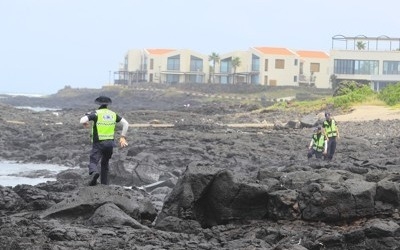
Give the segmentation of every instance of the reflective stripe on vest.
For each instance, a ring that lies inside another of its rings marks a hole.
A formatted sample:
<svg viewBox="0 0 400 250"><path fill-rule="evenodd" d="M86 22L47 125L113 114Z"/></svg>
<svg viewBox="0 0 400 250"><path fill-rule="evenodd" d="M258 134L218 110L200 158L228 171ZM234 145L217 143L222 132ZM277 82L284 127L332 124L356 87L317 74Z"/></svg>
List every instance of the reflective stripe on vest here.
<svg viewBox="0 0 400 250"><path fill-rule="evenodd" d="M324 149L325 140L325 136L321 134L320 133L319 139L317 134L314 134L313 137L313 149L317 151L318 152L322 152Z"/></svg>
<svg viewBox="0 0 400 250"><path fill-rule="evenodd" d="M332 119L330 125L328 121L324 121L324 126L326 134L329 137L327 138L332 137L336 137L337 135L337 130L336 125L334 120Z"/></svg>
<svg viewBox="0 0 400 250"><path fill-rule="evenodd" d="M114 139L114 135L116 122L116 113L108 109L98 109L100 110L96 110L97 118L96 126L97 128L98 137L99 141L106 140L110 140Z"/></svg>

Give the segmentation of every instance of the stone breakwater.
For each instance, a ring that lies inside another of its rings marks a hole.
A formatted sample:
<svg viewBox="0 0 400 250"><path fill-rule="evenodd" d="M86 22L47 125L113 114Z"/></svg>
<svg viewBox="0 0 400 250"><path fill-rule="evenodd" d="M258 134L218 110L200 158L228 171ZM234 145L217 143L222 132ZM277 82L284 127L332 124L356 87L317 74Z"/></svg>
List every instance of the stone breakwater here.
<svg viewBox="0 0 400 250"><path fill-rule="evenodd" d="M276 113L238 115L234 116L179 110L165 112L147 111L125 111L124 116L132 123L148 122L154 119L174 123L172 128L132 128L128 136L130 144L127 149L116 149L111 162L110 181L112 185L88 187L87 163L90 147L88 132L78 124L83 109L64 109L56 113L14 109L5 105L0 110L1 120L0 158L24 162L60 164L72 168L57 174L57 181L30 186L0 187L0 249L400 249L400 220L398 212L400 204L400 160L398 153L400 142L396 132L400 129L399 121L386 121L340 122L341 135L334 160L330 162L307 160L306 153L312 130L293 117ZM275 122L281 120L285 124L290 117L289 125L277 126L273 129L248 127L231 128L223 124L260 121Z"/></svg>

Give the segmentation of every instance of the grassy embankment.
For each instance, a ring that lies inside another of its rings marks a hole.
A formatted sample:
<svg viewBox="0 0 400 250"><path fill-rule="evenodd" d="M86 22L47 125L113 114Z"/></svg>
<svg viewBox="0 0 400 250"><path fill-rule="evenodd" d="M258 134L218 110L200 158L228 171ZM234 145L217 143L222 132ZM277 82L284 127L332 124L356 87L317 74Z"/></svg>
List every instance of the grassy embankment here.
<svg viewBox="0 0 400 250"><path fill-rule="evenodd" d="M350 84L349 87L341 89L337 96L327 96L320 99L309 101L301 101L279 102L270 107L266 108L266 110L283 110L294 111L300 113L307 113L315 111L333 110L331 109L346 111L357 105L366 105L389 106L392 108L396 109L400 108L400 83L392 85L385 88L379 93L375 92L368 86L357 87Z"/></svg>
<svg viewBox="0 0 400 250"><path fill-rule="evenodd" d="M400 108L400 83L393 85L387 87L379 93L374 92L369 86L363 86L352 81L345 81L343 87L338 91L336 96L329 95L326 91L317 91L312 89L302 88L268 88L264 86L236 86L214 85L183 84L170 86L163 84L164 85L150 84L144 85L144 87L153 87L157 89L164 89L158 94L165 97L169 97L173 98L177 96L187 95L189 92L192 99L196 99L201 102L222 102L226 104L252 106L252 110L256 112L268 110L283 110L294 111L300 113L307 113L316 111L333 110L331 109L346 111L357 105L369 105L390 106L394 108ZM298 101L298 100L288 101L282 101L280 98L299 95L310 96L313 100ZM259 97L264 97L268 100L276 99L277 103L267 108L263 108ZM132 88L114 88L120 91L119 95L131 95Z"/></svg>

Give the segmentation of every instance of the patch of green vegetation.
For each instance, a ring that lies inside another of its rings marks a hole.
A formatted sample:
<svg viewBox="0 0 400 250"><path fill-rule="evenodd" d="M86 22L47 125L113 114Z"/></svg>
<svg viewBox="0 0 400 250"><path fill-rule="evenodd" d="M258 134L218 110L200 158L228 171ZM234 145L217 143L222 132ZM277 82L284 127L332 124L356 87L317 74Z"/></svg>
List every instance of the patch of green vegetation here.
<svg viewBox="0 0 400 250"><path fill-rule="evenodd" d="M272 110L281 110L281 111L285 110L292 111L298 113L308 113L316 111L322 111L327 109L328 107L333 106L333 97L326 97L328 98L323 98L315 100L307 101L284 101L278 102L271 106L264 109L265 111Z"/></svg>
<svg viewBox="0 0 400 250"><path fill-rule="evenodd" d="M386 87L380 92L378 96L380 100L384 101L386 104L391 106L398 105L400 102L400 83L395 84L391 85L390 85Z"/></svg>
<svg viewBox="0 0 400 250"><path fill-rule="evenodd" d="M333 97L326 97L315 100L299 101L279 102L270 107L267 108L267 110L285 110L292 111L300 113L307 113L326 110L332 108L332 107L339 110L347 110L353 106L359 104L377 104L382 105L382 102L378 98L378 94L373 91L369 86L365 85L355 84L352 82L346 82L344 85L345 87L336 93L337 95ZM399 96L400 98L400 85L399 88Z"/></svg>
<svg viewBox="0 0 400 250"><path fill-rule="evenodd" d="M368 86L365 85L361 87L349 88L343 89L342 94L334 97L333 100L334 107L337 108L347 109L348 108L355 104L359 104L364 102L374 97L377 94Z"/></svg>
<svg viewBox="0 0 400 250"><path fill-rule="evenodd" d="M341 82L340 82L334 94L334 96L341 96L349 94L358 89L364 87L368 85L360 83L353 81L346 80Z"/></svg>

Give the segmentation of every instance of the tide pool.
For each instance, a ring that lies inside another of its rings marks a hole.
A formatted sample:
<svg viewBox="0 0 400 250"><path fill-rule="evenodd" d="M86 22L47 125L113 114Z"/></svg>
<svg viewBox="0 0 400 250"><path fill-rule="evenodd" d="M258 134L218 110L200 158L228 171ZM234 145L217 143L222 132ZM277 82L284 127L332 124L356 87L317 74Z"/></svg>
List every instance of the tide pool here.
<svg viewBox="0 0 400 250"><path fill-rule="evenodd" d="M71 168L58 165L46 164L22 163L9 162L5 161L0 161L0 186L11 186L13 187L19 184L25 184L34 185L45 182L50 181L55 181L55 175L60 172L64 170L70 169ZM43 176L37 173L43 172ZM28 176L36 176L31 178Z"/></svg>

